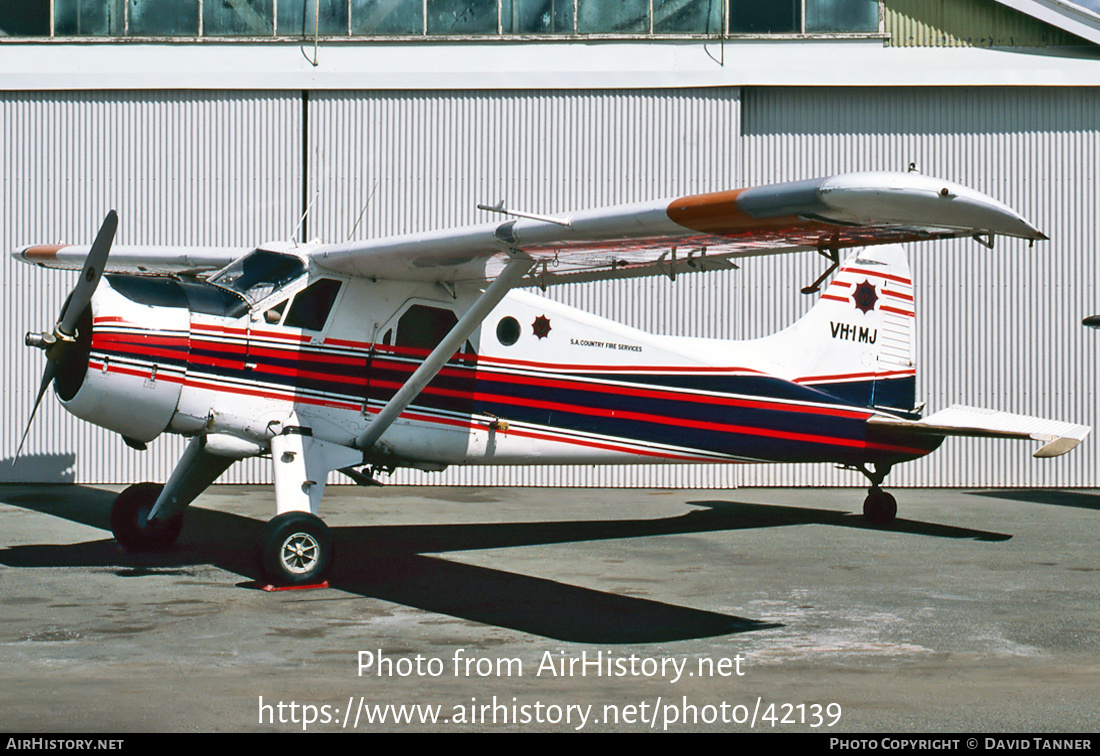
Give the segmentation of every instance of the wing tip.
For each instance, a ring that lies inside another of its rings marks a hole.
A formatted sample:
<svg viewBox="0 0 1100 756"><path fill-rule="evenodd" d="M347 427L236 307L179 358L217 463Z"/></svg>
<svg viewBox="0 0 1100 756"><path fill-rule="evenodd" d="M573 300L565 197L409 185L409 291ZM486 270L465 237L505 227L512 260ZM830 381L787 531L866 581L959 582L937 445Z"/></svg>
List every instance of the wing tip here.
<svg viewBox="0 0 1100 756"><path fill-rule="evenodd" d="M13 257L24 262L35 264L45 264L56 263L58 259L57 252L69 245L59 244L52 245L29 245L15 249L12 253Z"/></svg>
<svg viewBox="0 0 1100 756"><path fill-rule="evenodd" d="M1054 439L1035 451L1032 456L1035 458L1051 458L1060 456L1066 454L1080 444L1084 438L1075 438L1066 436L1062 436Z"/></svg>

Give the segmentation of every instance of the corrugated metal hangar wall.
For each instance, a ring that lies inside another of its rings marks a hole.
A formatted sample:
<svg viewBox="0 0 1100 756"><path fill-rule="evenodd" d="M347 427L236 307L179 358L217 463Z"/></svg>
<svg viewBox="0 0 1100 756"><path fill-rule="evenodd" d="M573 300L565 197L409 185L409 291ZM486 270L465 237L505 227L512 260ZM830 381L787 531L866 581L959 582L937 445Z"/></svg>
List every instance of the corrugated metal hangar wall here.
<svg viewBox="0 0 1100 756"><path fill-rule="evenodd" d="M1000 239L992 252L968 240L912 248L918 303L918 392L931 411L959 402L1095 424L1096 335L1080 327L1081 317L1100 310L1094 256L1100 148L1100 99L1095 88L928 88L775 88L601 91L325 92L66 92L0 94L1 245L5 251L21 243L89 240L110 207L120 210L119 243L248 244L290 236L305 203L317 196L308 220L310 236L342 241L366 205L356 236L381 235L485 220L474 205L504 198L509 205L545 212L859 170L902 170L913 161L923 172L968 184L1011 204L1053 238L1035 248ZM51 326L72 281L71 275L33 269L3 256L5 436L0 480L104 483L166 479L183 449L178 439L160 438L144 453L133 452L114 436L72 418L47 397L18 464L10 465L41 374L41 354L21 346L24 331ZM808 255L746 261L741 270L726 274L560 287L548 296L654 331L729 338L757 337L785 326L813 304L797 290L820 272L822 261ZM468 468L436 474L398 473L393 482L488 484L716 487L739 485L864 485L862 476L824 466L659 466L609 468ZM1100 448L1094 439L1058 460L1033 460L1025 443L949 440L939 452L893 471L887 485L1094 486ZM227 482L267 482L265 460L237 464L222 479Z"/></svg>

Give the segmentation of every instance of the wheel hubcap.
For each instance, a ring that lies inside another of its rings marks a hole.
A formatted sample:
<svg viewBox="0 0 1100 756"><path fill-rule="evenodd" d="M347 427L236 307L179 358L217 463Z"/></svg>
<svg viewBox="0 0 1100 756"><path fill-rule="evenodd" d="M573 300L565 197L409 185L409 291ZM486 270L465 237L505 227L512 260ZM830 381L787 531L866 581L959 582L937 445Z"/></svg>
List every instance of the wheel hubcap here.
<svg viewBox="0 0 1100 756"><path fill-rule="evenodd" d="M309 572L318 562L320 547L316 539L309 534L300 532L290 536L285 540L281 549L281 561L287 571L296 574L303 574Z"/></svg>

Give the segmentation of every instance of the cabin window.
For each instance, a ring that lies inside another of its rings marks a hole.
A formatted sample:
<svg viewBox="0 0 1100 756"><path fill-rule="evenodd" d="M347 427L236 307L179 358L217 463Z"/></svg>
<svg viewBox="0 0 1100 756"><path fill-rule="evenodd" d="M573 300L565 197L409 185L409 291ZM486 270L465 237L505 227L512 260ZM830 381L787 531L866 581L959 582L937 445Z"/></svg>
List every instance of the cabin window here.
<svg viewBox="0 0 1100 756"><path fill-rule="evenodd" d="M497 325L496 334L499 342L505 346L511 346L517 342L521 334L521 328L517 320L514 317L508 316L501 319Z"/></svg>
<svg viewBox="0 0 1100 756"><path fill-rule="evenodd" d="M323 329L342 285L338 279L319 279L295 296L284 323L288 327L319 331Z"/></svg>
<svg viewBox="0 0 1100 756"><path fill-rule="evenodd" d="M436 347L457 323L457 317L451 310L416 304L410 307L401 317L398 323L396 338L396 346L429 352Z"/></svg>

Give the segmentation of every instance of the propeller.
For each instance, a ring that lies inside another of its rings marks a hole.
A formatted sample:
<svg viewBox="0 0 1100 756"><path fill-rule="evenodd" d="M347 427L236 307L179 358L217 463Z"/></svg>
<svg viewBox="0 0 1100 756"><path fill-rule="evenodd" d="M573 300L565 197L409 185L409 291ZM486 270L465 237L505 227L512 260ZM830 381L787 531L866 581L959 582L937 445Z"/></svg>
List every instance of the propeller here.
<svg viewBox="0 0 1100 756"><path fill-rule="evenodd" d="M59 367L78 340L77 324L83 312L88 306L102 277L118 223L117 213L112 209L107 215L85 260L79 281L64 305L53 330L40 333L26 333L25 344L45 350L47 362L31 413L13 461L13 466L20 454L46 389L58 374Z"/></svg>

